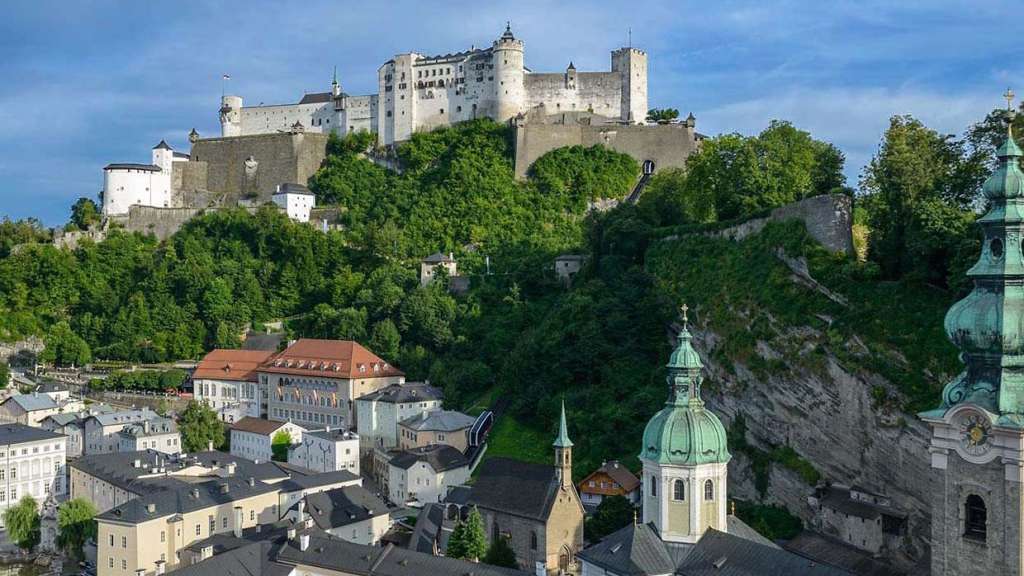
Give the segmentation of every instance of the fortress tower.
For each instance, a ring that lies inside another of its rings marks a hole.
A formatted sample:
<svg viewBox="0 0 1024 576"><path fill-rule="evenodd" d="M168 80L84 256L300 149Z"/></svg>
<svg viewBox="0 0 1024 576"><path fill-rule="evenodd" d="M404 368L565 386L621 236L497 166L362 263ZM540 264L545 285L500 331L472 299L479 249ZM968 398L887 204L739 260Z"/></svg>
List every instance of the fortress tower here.
<svg viewBox="0 0 1024 576"><path fill-rule="evenodd" d="M492 47L494 68L495 114L495 120L505 122L517 115L523 108L525 100L524 79L524 45L522 41L515 38L508 23L505 31L498 40L494 42Z"/></svg>
<svg viewBox="0 0 1024 576"><path fill-rule="evenodd" d="M222 104L220 110L220 120L222 128L222 137L238 136L242 135L241 113L243 102L242 98L238 96L226 95L222 97Z"/></svg>
<svg viewBox="0 0 1024 576"><path fill-rule="evenodd" d="M648 422L644 432L641 452L643 491L643 522L652 524L664 542L693 543L698 541L708 528L727 532L726 492L727 484L727 466L731 456L727 448L726 432L719 418L705 407L701 394L703 364L691 344L692 337L687 326L686 305L683 309L683 327L678 336L678 343L667 364L670 393L666 406Z"/></svg>
<svg viewBox="0 0 1024 576"><path fill-rule="evenodd" d="M612 52L612 60L611 65L612 71L620 75L622 85L621 90L621 119L630 123L645 123L648 110L647 85L647 56L644 51L630 47L625 47Z"/></svg>

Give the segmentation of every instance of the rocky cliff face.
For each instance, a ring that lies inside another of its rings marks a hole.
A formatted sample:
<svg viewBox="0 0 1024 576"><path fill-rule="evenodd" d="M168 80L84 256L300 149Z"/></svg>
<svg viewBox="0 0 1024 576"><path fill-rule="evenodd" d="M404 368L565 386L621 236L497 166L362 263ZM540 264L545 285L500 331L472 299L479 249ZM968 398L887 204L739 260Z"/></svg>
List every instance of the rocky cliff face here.
<svg viewBox="0 0 1024 576"><path fill-rule="evenodd" d="M710 388L704 398L729 426L738 413L743 415L747 428L747 442L768 451L775 446L789 446L821 472L823 479L834 483L853 484L892 497L893 505L909 514L907 542L893 560L908 567L926 560L930 532L929 499L931 478L928 451L929 429L913 415L903 414L891 406L877 406L878 387L896 395L893 385L877 374L848 371L832 353L822 353L812 344L824 335L812 328L791 329L770 340L757 340L757 352L764 360L786 362L788 369L764 380L742 364L724 365L715 350L720 338L708 327L695 333L695 343L707 366ZM765 500L782 505L811 525L816 514L806 500L814 490L799 474L773 462ZM730 464L730 492L733 497L758 500L750 460L740 452ZM808 362L786 361L790 349L810 357Z"/></svg>

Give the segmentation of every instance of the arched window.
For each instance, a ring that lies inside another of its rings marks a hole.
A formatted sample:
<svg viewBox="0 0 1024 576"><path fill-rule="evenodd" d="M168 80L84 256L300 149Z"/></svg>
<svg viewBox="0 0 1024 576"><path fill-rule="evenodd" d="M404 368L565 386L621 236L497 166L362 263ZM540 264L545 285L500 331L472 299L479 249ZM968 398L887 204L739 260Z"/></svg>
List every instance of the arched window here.
<svg viewBox="0 0 1024 576"><path fill-rule="evenodd" d="M673 499L680 501L685 500L685 485L683 479L676 479L673 484Z"/></svg>
<svg viewBox="0 0 1024 576"><path fill-rule="evenodd" d="M657 481L655 477L651 475L650 480L650 497L657 497Z"/></svg>
<svg viewBox="0 0 1024 576"><path fill-rule="evenodd" d="M713 481L709 479L705 481L704 488L704 501L710 501L714 500L714 485Z"/></svg>
<svg viewBox="0 0 1024 576"><path fill-rule="evenodd" d="M980 496L972 494L968 496L965 502L965 529L964 536L970 538L983 541L986 537L987 512L985 503Z"/></svg>

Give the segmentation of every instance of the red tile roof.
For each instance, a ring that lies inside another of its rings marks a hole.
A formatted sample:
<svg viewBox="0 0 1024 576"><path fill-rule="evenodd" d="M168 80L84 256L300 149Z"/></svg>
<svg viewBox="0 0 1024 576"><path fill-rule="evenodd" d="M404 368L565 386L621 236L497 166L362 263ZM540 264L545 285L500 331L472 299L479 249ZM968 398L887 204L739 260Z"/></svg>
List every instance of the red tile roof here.
<svg viewBox="0 0 1024 576"><path fill-rule="evenodd" d="M610 495L608 494L625 494L631 492L639 487L640 481L634 474L617 461L609 461L593 472L586 477L577 485L580 492ZM589 487L588 483L591 479L599 476L606 476L618 484L621 488L615 489L611 487L601 488L599 484L593 487Z"/></svg>
<svg viewBox="0 0 1024 576"><path fill-rule="evenodd" d="M402 372L356 342L347 340L300 339L286 349L260 364L259 371L272 373L339 378L361 378L403 376Z"/></svg>
<svg viewBox="0 0 1024 576"><path fill-rule="evenodd" d="M215 349L206 355L197 366L192 376L193 380L200 379L257 382L256 368L272 356L275 351L224 349Z"/></svg>

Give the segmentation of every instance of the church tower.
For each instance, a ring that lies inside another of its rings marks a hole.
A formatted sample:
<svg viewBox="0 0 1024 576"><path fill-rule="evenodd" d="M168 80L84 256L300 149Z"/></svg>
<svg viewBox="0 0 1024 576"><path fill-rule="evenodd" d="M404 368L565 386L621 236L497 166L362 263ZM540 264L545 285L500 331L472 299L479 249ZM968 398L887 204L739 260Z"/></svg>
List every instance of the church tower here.
<svg viewBox="0 0 1024 576"><path fill-rule="evenodd" d="M572 487L572 448L573 444L568 437L565 410L563 400L561 408L559 434L554 443L555 465L558 479L563 489Z"/></svg>
<svg viewBox="0 0 1024 576"><path fill-rule="evenodd" d="M639 457L642 463L643 522L653 524L663 541L670 542L696 543L709 527L726 532L726 505L727 465L731 457L727 448L726 430L717 416L705 408L701 393L703 364L691 344L692 336L688 329L687 308L683 305L683 326L668 364L669 397L664 408L649 421L644 431L642 449Z"/></svg>
<svg viewBox="0 0 1024 576"><path fill-rule="evenodd" d="M997 153L999 163L982 188L991 209L978 220L985 238L979 260L967 273L974 283L973 291L949 309L944 322L946 334L961 353L966 369L945 386L939 408L918 415L933 428L929 451L934 475L932 513L932 575L937 576L997 574L1011 576L1024 575L1022 528L1024 505L1021 494L1024 465L1024 255L1021 242L1024 237L1024 174L1018 165L1022 152L1013 139L1012 129ZM1012 101L1012 92L1006 92L1008 102Z"/></svg>

